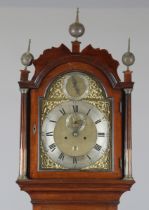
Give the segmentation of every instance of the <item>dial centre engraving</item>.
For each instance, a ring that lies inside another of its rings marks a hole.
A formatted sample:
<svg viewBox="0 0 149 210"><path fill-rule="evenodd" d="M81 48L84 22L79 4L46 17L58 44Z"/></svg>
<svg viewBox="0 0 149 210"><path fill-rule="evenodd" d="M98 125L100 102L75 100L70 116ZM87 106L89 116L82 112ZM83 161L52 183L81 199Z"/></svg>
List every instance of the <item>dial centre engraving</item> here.
<svg viewBox="0 0 149 210"><path fill-rule="evenodd" d="M66 119L66 124L67 128L68 128L72 131L72 135L75 137L79 136L79 132L84 129L86 122L86 116L84 114L80 113L72 113L71 115L70 113Z"/></svg>
<svg viewBox="0 0 149 210"><path fill-rule="evenodd" d="M61 116L57 122L57 123L54 130L54 136L55 142L57 146L63 153L68 155L71 156L80 156L85 155L95 146L97 138L97 132L96 127L92 119L88 116L84 117L85 115L81 113L78 113L74 121L74 115L70 114L68 114ZM67 140L66 142L66 138L67 136ZM84 142L85 139L85 144Z"/></svg>

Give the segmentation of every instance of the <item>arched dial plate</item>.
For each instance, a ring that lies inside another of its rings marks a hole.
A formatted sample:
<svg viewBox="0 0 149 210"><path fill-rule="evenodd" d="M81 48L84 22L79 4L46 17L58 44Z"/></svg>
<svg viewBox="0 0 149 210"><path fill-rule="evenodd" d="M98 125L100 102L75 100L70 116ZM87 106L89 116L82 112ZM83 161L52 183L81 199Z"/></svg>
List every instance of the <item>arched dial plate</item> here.
<svg viewBox="0 0 149 210"><path fill-rule="evenodd" d="M109 142L110 123L105 116L105 114L100 111L94 106L84 101L69 101L61 104L57 106L49 112L43 122L42 127L42 140L44 149L49 157L55 162L59 164L65 168L74 169L79 169L87 167L101 158L107 150Z"/></svg>

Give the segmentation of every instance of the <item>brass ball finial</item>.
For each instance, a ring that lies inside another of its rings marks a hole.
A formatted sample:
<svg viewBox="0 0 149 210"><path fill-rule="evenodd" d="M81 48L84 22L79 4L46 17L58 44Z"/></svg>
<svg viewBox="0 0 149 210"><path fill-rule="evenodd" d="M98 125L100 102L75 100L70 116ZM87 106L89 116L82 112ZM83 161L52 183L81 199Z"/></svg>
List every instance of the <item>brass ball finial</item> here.
<svg viewBox="0 0 149 210"><path fill-rule="evenodd" d="M71 36L76 38L77 41L78 37L80 37L84 34L85 30L85 28L83 24L79 22L79 8L77 8L76 17L76 21L69 26L69 32Z"/></svg>
<svg viewBox="0 0 149 210"><path fill-rule="evenodd" d="M128 51L125 53L124 54L122 57L122 61L124 65L126 65L129 70L129 66L133 65L135 61L135 57L133 53L131 52L130 51L130 37L128 40Z"/></svg>
<svg viewBox="0 0 149 210"><path fill-rule="evenodd" d="M34 57L30 52L31 39L29 39L28 47L27 52L24 53L21 57L21 63L26 67L31 65L34 59Z"/></svg>

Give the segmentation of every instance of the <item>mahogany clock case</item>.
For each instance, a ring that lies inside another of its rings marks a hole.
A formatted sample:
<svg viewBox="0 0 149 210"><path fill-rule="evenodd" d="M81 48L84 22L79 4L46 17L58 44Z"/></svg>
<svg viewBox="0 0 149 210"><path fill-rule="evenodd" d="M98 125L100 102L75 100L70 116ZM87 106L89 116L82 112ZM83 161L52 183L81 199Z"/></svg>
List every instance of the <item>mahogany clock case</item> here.
<svg viewBox="0 0 149 210"><path fill-rule="evenodd" d="M34 209L39 210L40 208L45 209L48 204L48 209L51 210L56 205L56 209L69 209L70 204L72 209L76 208L80 209L84 209L83 205L88 209L87 203L95 207L93 209L107 209L112 210L117 209L117 205L121 194L130 189L134 181L132 177L128 175L132 167L125 165L132 160L130 160L126 163L125 158L126 152L131 146L131 118L131 94L127 95L124 90L129 90L133 88L133 83L131 80L131 72L127 70L125 72L125 79L122 83L117 73L118 62L105 50L95 49L90 45L88 46L80 52L80 43L76 41L72 43L72 51L62 44L59 48L53 48L45 50L41 56L33 62L35 68L35 72L32 80L28 81L28 70L21 70L21 77L19 84L21 89L28 89L28 92L22 94L21 125L21 134L23 143L21 148L21 152L23 161L23 176L20 176L17 182L20 185L21 189L27 191L31 196ZM44 170L42 171L38 170L39 132L39 97L44 97L47 89L59 76L71 72L75 72L77 71L90 75L102 84L109 98L112 98L113 108L113 159L113 166L111 171L86 170L86 171L76 170ZM25 164L24 158L27 158L27 167ZM68 199L66 202L66 194Z"/></svg>

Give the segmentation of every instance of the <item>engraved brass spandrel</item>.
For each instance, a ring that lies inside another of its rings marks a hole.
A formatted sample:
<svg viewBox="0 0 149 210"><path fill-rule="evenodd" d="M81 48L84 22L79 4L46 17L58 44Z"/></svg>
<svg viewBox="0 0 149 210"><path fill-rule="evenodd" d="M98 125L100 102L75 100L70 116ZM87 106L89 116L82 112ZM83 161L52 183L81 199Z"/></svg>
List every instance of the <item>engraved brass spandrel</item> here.
<svg viewBox="0 0 149 210"><path fill-rule="evenodd" d="M89 83L89 90L87 98L102 100L105 99L105 95L103 90L101 86L99 86L99 84L94 80L90 77L88 77Z"/></svg>
<svg viewBox="0 0 149 210"><path fill-rule="evenodd" d="M107 150L101 158L97 161L89 166L84 168L84 170L95 169L106 170L110 170L111 168L111 157L110 159L111 155L111 150L110 143Z"/></svg>
<svg viewBox="0 0 149 210"><path fill-rule="evenodd" d="M63 169L65 168L60 165L56 163L51 159L50 158L47 154L41 141L40 146L40 168L43 169Z"/></svg>
<svg viewBox="0 0 149 210"><path fill-rule="evenodd" d="M67 99L63 91L63 88L64 76L60 78L53 82L49 87L46 93L45 99L46 98L48 100L52 100L52 99L54 100Z"/></svg>
<svg viewBox="0 0 149 210"><path fill-rule="evenodd" d="M107 99L100 100L92 99L92 100L88 98L87 98L84 100L91 104L95 106L97 109L101 110L101 113L102 111L105 115L106 119L108 119L108 121L111 117L111 102Z"/></svg>
<svg viewBox="0 0 149 210"><path fill-rule="evenodd" d="M42 107L41 110L41 123L42 125L43 121L46 117L48 113L58 105L64 102L64 101L68 101L63 99L59 100L52 100L42 99L41 106Z"/></svg>

